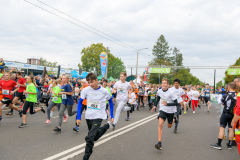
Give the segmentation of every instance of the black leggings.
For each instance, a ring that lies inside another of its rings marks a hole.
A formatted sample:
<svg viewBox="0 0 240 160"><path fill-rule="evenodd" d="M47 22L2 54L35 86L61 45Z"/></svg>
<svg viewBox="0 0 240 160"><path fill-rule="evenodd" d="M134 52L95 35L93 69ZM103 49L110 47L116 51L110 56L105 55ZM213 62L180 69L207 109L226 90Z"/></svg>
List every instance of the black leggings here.
<svg viewBox="0 0 240 160"><path fill-rule="evenodd" d="M35 111L33 107L34 107L34 102L30 102L26 101L24 104L23 109L23 114L26 115L26 113L29 107L30 107L30 114L35 114Z"/></svg>
<svg viewBox="0 0 240 160"><path fill-rule="evenodd" d="M140 106L140 103L141 101L144 106L143 97L145 96L139 96L138 102L138 106Z"/></svg>

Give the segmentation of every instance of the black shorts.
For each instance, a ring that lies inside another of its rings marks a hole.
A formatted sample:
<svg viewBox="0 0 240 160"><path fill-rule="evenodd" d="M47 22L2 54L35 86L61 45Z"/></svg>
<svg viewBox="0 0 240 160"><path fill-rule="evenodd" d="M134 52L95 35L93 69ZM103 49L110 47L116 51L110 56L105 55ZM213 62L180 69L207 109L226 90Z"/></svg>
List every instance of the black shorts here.
<svg viewBox="0 0 240 160"><path fill-rule="evenodd" d="M167 117L167 119L169 124L172 124L173 123L174 113L167 113L163 111L160 110L159 112L158 119L160 118L164 120L165 121Z"/></svg>
<svg viewBox="0 0 240 160"><path fill-rule="evenodd" d="M12 104L12 100L6 97L4 97L1 101L2 103L7 105Z"/></svg>
<svg viewBox="0 0 240 160"><path fill-rule="evenodd" d="M18 93L20 92L16 92L16 97L20 98L23 102L23 99L26 99L25 94L24 96L23 92Z"/></svg>
<svg viewBox="0 0 240 160"><path fill-rule="evenodd" d="M209 103L207 102L210 101L210 97L204 97L205 101L205 103Z"/></svg>
<svg viewBox="0 0 240 160"><path fill-rule="evenodd" d="M115 93L114 93L112 94L115 99L117 94Z"/></svg>
<svg viewBox="0 0 240 160"><path fill-rule="evenodd" d="M226 128L227 124L228 126L228 128L232 128L231 124L233 117L234 116L229 115L224 114L226 113L222 113L220 120L220 127Z"/></svg>

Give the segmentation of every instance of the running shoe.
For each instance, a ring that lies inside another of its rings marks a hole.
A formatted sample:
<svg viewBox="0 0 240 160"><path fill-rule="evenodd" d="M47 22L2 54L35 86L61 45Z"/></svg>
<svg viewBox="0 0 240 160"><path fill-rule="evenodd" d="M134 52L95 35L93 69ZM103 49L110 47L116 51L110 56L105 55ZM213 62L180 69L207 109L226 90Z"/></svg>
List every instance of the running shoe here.
<svg viewBox="0 0 240 160"><path fill-rule="evenodd" d="M115 124L112 124L112 128L114 132L115 129Z"/></svg>
<svg viewBox="0 0 240 160"><path fill-rule="evenodd" d="M53 131L56 133L60 133L61 132L61 128L60 128L56 126Z"/></svg>
<svg viewBox="0 0 240 160"><path fill-rule="evenodd" d="M5 113L5 115L13 115L13 112L9 111L10 112Z"/></svg>
<svg viewBox="0 0 240 160"><path fill-rule="evenodd" d="M222 150L222 146L217 144L217 143L213 145L211 145L211 148L218 149L218 150Z"/></svg>
<svg viewBox="0 0 240 160"><path fill-rule="evenodd" d="M199 108L202 108L200 107L202 106L198 105Z"/></svg>
<svg viewBox="0 0 240 160"><path fill-rule="evenodd" d="M184 111L184 114L186 114L186 111Z"/></svg>
<svg viewBox="0 0 240 160"><path fill-rule="evenodd" d="M68 116L67 114L64 118L63 122L65 122L63 123L67 122Z"/></svg>
<svg viewBox="0 0 240 160"><path fill-rule="evenodd" d="M232 145L228 145L230 144L228 143L226 144L228 149L231 150L232 150Z"/></svg>
<svg viewBox="0 0 240 160"><path fill-rule="evenodd" d="M128 117L124 120L129 121L131 119Z"/></svg>
<svg viewBox="0 0 240 160"><path fill-rule="evenodd" d="M51 122L48 118L47 121L44 123L47 124L51 123Z"/></svg>
<svg viewBox="0 0 240 160"><path fill-rule="evenodd" d="M174 129L174 133L177 133L178 131L176 126Z"/></svg>
<svg viewBox="0 0 240 160"><path fill-rule="evenodd" d="M22 123L20 123L22 124L17 127L20 128L27 127L28 126L26 122L26 124Z"/></svg>
<svg viewBox="0 0 240 160"><path fill-rule="evenodd" d="M72 131L79 132L79 127L77 126L76 126L72 129L74 130Z"/></svg>
<svg viewBox="0 0 240 160"><path fill-rule="evenodd" d="M44 113L45 113L45 109L44 111L43 107L41 107L41 111Z"/></svg>
<svg viewBox="0 0 240 160"><path fill-rule="evenodd" d="M192 112L195 114L195 111Z"/></svg>
<svg viewBox="0 0 240 160"><path fill-rule="evenodd" d="M210 110L206 111L209 112L209 111Z"/></svg>
<svg viewBox="0 0 240 160"><path fill-rule="evenodd" d="M159 150L162 150L162 143L161 142L157 142L159 143L155 144L155 148Z"/></svg>

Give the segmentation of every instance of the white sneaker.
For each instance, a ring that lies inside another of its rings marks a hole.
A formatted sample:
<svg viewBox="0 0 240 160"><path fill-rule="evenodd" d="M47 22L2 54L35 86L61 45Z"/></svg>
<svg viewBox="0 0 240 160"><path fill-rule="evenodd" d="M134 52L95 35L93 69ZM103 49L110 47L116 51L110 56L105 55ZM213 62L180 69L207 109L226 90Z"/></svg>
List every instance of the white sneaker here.
<svg viewBox="0 0 240 160"><path fill-rule="evenodd" d="M192 112L195 114L195 111Z"/></svg>

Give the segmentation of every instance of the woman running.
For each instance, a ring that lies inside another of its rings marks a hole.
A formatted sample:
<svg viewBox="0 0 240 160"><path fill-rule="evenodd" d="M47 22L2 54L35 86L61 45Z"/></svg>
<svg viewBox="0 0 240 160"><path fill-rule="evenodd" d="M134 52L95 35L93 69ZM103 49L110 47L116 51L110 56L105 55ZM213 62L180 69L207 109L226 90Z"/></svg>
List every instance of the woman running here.
<svg viewBox="0 0 240 160"><path fill-rule="evenodd" d="M26 102L24 103L23 110L23 123L20 123L22 124L17 127L22 128L24 128L22 127L28 126L26 122L26 117L27 119L26 111L27 113L28 108L30 108L30 114L34 114L39 111L43 111L41 112L45 113L45 110L41 107L37 109L34 110L34 103L37 103L37 93L36 88L34 84L34 76L28 76L26 77L27 87L25 92L24 90L24 92L26 98Z"/></svg>

